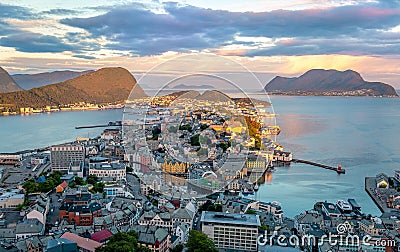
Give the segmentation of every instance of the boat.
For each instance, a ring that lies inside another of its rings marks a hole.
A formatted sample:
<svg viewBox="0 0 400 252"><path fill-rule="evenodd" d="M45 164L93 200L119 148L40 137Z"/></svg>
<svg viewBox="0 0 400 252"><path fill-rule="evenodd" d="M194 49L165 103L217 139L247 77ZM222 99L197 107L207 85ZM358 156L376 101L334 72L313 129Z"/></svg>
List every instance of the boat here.
<svg viewBox="0 0 400 252"><path fill-rule="evenodd" d="M350 205L351 205L354 210L361 210L361 208L358 204L355 199L353 199L349 198L348 201Z"/></svg>
<svg viewBox="0 0 400 252"><path fill-rule="evenodd" d="M246 188L245 188L241 191L242 195L246 196L250 194L249 190Z"/></svg>
<svg viewBox="0 0 400 252"><path fill-rule="evenodd" d="M344 213L348 213L352 212L353 208L352 207L347 201L343 200L338 200L337 203L337 205L342 212Z"/></svg>
<svg viewBox="0 0 400 252"><path fill-rule="evenodd" d="M254 186L254 191L256 191L257 192L259 188L259 186L257 182Z"/></svg>

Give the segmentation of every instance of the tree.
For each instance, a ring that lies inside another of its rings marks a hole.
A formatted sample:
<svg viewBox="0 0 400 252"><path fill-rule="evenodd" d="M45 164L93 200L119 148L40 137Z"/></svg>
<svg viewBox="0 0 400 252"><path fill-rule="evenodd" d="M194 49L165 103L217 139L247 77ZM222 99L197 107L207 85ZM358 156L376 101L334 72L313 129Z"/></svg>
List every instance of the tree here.
<svg viewBox="0 0 400 252"><path fill-rule="evenodd" d="M88 175L86 181L88 184L95 185L97 182L98 181L98 177L95 175Z"/></svg>
<svg viewBox="0 0 400 252"><path fill-rule="evenodd" d="M76 184L77 185L85 185L86 184L83 178L79 177L75 177L74 181Z"/></svg>
<svg viewBox="0 0 400 252"><path fill-rule="evenodd" d="M189 231L189 237L187 245L188 249L187 251L190 252L218 252L218 251L215 247L214 241L213 240L209 238L203 233L199 231L194 230L190 230L192 231Z"/></svg>
<svg viewBox="0 0 400 252"><path fill-rule="evenodd" d="M200 142L199 139L200 135L198 134L195 135L191 137L190 136L190 141L192 146L200 146Z"/></svg>
<svg viewBox="0 0 400 252"><path fill-rule="evenodd" d="M125 233L119 232L112 236L106 246L102 247L96 249L96 252L146 252L150 252L150 249L142 246L138 244L137 236L136 232L131 230L127 233Z"/></svg>
<svg viewBox="0 0 400 252"><path fill-rule="evenodd" d="M178 245L174 247L171 251L174 252L182 252L184 247L182 244L178 244Z"/></svg>
<svg viewBox="0 0 400 252"><path fill-rule="evenodd" d="M245 213L250 214L256 214L255 210L251 209L250 209Z"/></svg>

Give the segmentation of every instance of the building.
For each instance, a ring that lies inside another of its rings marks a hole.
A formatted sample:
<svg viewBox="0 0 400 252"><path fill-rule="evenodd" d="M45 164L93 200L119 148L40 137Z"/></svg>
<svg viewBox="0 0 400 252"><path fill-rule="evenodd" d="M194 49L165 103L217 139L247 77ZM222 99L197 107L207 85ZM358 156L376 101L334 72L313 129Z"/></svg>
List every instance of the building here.
<svg viewBox="0 0 400 252"><path fill-rule="evenodd" d="M68 175L74 175L72 176L84 178L84 162L82 161L72 161L69 166L68 173Z"/></svg>
<svg viewBox="0 0 400 252"><path fill-rule="evenodd" d="M57 238L59 239L55 239L48 241L48 242L46 250L48 252L61 252L59 251L66 252L74 252L78 251L77 243L64 238Z"/></svg>
<svg viewBox="0 0 400 252"><path fill-rule="evenodd" d="M39 220L35 218L33 219L27 219L23 222L16 225L16 228L15 237L17 240L22 238L23 239L34 236L44 235L44 224L39 221Z"/></svg>
<svg viewBox="0 0 400 252"><path fill-rule="evenodd" d="M91 203L87 205L75 205L71 203L64 203L60 208L59 215L60 219L67 219L69 223L73 223L79 226L89 226L93 224L93 221L94 217L101 217L102 215L101 207L98 203L94 202Z"/></svg>
<svg viewBox="0 0 400 252"><path fill-rule="evenodd" d="M335 204L330 203L326 202L323 202L322 205L322 210L325 214L326 216L331 217L340 217L341 215L341 213Z"/></svg>
<svg viewBox="0 0 400 252"><path fill-rule="evenodd" d="M248 214L236 214L213 212L203 211L200 219L202 232L204 233L215 242L216 247L219 249L241 251L257 251L258 227L260 227L261 223L258 215Z"/></svg>
<svg viewBox="0 0 400 252"><path fill-rule="evenodd" d="M19 190L13 190L9 192L5 192L1 195L0 196L0 208L14 208L18 206L19 205L24 203L24 195L22 192L21 194Z"/></svg>
<svg viewBox="0 0 400 252"><path fill-rule="evenodd" d="M185 162L180 162L174 159L167 159L165 158L163 163L162 164L162 170L165 172L178 176L187 177L188 168L190 167L190 164Z"/></svg>
<svg viewBox="0 0 400 252"><path fill-rule="evenodd" d="M50 149L51 153L50 158L51 166L52 170L64 171L67 172L70 166L71 162L76 161L80 162L82 161L83 162L85 158L85 147L81 144L62 144L60 145L56 145L51 147Z"/></svg>
<svg viewBox="0 0 400 252"><path fill-rule="evenodd" d="M110 230L106 229L99 231L92 234L90 238L95 241L105 244L112 236L113 235Z"/></svg>
<svg viewBox="0 0 400 252"><path fill-rule="evenodd" d="M146 247L150 249L150 251L159 252L168 252L169 250L169 243L170 237L168 232L166 229L153 226L140 226L136 225L132 227L132 230L136 231L138 235L138 243L141 245Z"/></svg>
<svg viewBox="0 0 400 252"><path fill-rule="evenodd" d="M63 182L56 187L56 191L57 193L61 193L64 192L65 188L66 189L68 185L69 184L65 181Z"/></svg>
<svg viewBox="0 0 400 252"><path fill-rule="evenodd" d="M113 181L126 180L126 168L124 164L122 163L90 163L89 166L89 175L95 175L103 181Z"/></svg>
<svg viewBox="0 0 400 252"><path fill-rule="evenodd" d="M60 238L63 238L75 243L76 243L79 251L88 252L95 252L96 248L100 247L103 245L102 244L96 241L86 238L84 238L75 234L69 232L65 232Z"/></svg>
<svg viewBox="0 0 400 252"><path fill-rule="evenodd" d="M362 220L360 221L359 222L359 226L361 230L362 230L369 235L374 236L378 236L382 234L385 229L385 227L381 224L377 223L373 221L367 220Z"/></svg>

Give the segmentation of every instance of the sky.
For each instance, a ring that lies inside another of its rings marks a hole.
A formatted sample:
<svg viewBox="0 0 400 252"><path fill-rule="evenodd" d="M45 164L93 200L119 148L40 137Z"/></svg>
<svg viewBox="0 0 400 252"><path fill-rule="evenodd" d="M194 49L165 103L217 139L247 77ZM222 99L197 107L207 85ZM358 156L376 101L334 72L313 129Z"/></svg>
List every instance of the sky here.
<svg viewBox="0 0 400 252"><path fill-rule="evenodd" d="M267 82L276 75L285 76L298 76L312 68L345 70L350 69L360 72L364 79L371 81L381 81L400 88L400 0L288 0L284 1L214 0L189 0L172 2L166 1L87 0L83 1L62 0L1 0L0 5L0 66L12 74L45 72L57 70L79 70L96 69L109 66L122 66L138 75L151 69L155 66L179 56L197 53L206 53L220 55L235 61L261 76L263 82Z"/></svg>

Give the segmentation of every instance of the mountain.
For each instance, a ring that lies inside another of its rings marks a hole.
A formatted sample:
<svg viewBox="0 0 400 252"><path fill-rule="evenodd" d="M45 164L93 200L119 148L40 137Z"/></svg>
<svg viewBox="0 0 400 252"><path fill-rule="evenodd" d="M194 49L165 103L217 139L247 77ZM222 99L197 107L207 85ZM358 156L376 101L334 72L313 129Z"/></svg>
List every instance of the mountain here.
<svg viewBox="0 0 400 252"><path fill-rule="evenodd" d="M47 106L62 106L82 102L101 104L123 102L128 98L131 90L135 87L134 92L141 96L147 96L137 83L135 79L127 69L117 67L111 68L103 68L96 71L88 73L66 81L28 90L0 94L0 105L7 106L11 111L15 111L19 108L24 107L43 108Z"/></svg>
<svg viewBox="0 0 400 252"><path fill-rule="evenodd" d="M0 67L0 93L3 93L17 91L22 90L14 81L8 73L7 71Z"/></svg>
<svg viewBox="0 0 400 252"><path fill-rule="evenodd" d="M72 79L84 74L88 73L93 71L86 71L82 72L65 70L67 71L58 71L42 73L34 74L16 74L11 76L15 82L22 88L26 90L43 86L56 83L63 82L67 80Z"/></svg>
<svg viewBox="0 0 400 252"><path fill-rule="evenodd" d="M313 69L308 71L299 77L289 78L277 76L273 79L265 86L265 91L275 93L293 94L300 93L314 95L361 95L384 96L398 96L394 88L390 85L379 82L368 82L363 79L359 73L351 70L342 71L332 70Z"/></svg>
<svg viewBox="0 0 400 252"><path fill-rule="evenodd" d="M212 90L216 88L210 85L192 85L180 84L178 85L173 87L170 89L175 89L188 90L192 90L207 89Z"/></svg>

